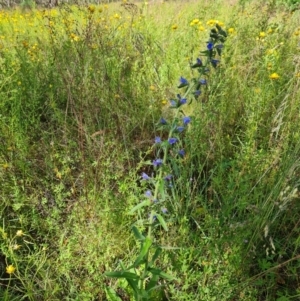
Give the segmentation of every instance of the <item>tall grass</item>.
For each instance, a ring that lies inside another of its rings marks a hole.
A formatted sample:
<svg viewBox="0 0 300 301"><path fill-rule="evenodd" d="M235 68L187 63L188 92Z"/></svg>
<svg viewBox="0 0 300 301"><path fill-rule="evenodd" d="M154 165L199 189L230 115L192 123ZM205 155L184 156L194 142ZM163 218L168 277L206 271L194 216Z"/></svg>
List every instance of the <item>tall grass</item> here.
<svg viewBox="0 0 300 301"><path fill-rule="evenodd" d="M162 116L169 117L169 101L180 91L175 88L180 76L189 78L196 74L189 67L205 46L209 31L216 20L223 23L229 33L220 66L208 77L208 84L198 101L194 100L183 112L193 116L193 121L183 140L186 156L177 168L167 232L157 230L155 240L165 248L158 264L179 280L164 284L163 296L157 294L156 300L297 300L299 296L299 121L299 94L300 72L299 46L300 26L299 10L291 11L276 3L258 1L178 2L160 4L140 3L130 6L119 3L97 6L67 6L51 10L13 10L0 12L0 138L0 205L0 295L3 300L109 300L108 287L114 288L122 299L131 300L133 295L126 283L113 281L104 276L104 272L118 268L119 262L130 263L140 249L128 231L142 216L127 214L139 202L145 188L139 182L141 172L153 172L146 163L154 158L152 147L154 137L159 135L156 125Z"/></svg>

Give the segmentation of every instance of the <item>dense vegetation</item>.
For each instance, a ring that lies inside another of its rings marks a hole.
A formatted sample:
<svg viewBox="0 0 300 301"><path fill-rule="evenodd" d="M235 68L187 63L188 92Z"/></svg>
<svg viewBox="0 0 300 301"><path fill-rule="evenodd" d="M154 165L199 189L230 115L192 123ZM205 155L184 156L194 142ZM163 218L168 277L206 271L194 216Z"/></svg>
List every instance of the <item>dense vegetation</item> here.
<svg viewBox="0 0 300 301"><path fill-rule="evenodd" d="M187 103L179 114L192 117L179 139L184 151L181 157L169 162L173 171L171 185L167 186L162 221L153 223L153 239L162 251L155 264L174 278L161 277L149 300L240 300L283 301L300 299L300 103L300 12L297 8L297 1L217 1L176 1L154 4L145 2L74 6L63 6L49 10L24 7L0 11L0 300L133 300L134 292L124 279L110 278L104 273L132 265L141 250L131 230L133 226L143 234L149 227L148 207L133 209L144 200L148 185L144 175L154 176L157 170L152 163L156 158L155 137L168 138L159 124L162 117L167 121L178 117L170 107L170 99L177 99L179 78L191 79L197 76L197 70L190 67L206 48L211 29L218 25L228 33L217 67L205 71L206 81L198 97L187 93Z"/></svg>

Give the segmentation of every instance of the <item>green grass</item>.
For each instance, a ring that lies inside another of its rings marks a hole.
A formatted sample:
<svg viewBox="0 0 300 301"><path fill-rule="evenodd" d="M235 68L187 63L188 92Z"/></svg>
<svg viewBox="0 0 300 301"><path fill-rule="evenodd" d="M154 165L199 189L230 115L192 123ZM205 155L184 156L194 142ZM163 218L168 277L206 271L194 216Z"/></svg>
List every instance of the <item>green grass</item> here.
<svg viewBox="0 0 300 301"><path fill-rule="evenodd" d="M193 116L192 122L182 141L186 152L184 160L176 165L176 183L168 203L168 233L156 226L154 233L156 242L165 247L157 265L178 280L169 282L162 281L163 289L153 296L153 300L253 300L273 301L298 300L300 296L299 180L300 130L299 106L300 94L300 23L299 10L282 5L280 1L220 1L198 3L194 1L170 1L160 4L137 4L140 11L128 11L119 3L90 7L64 7L51 10L4 10L0 12L0 228L0 298L7 300L109 300L107 288L115 289L122 300L133 300L133 293L123 280L115 281L104 276L104 271L120 270L120 259L127 266L132 264L140 248L130 231L133 224L144 230L147 212L127 214L141 199L146 187L139 179L142 172L153 173L147 162L154 159L153 141L160 133L156 126L161 116L171 118L168 101L181 91L176 88L180 75L190 79L196 73L189 68L206 44L211 27L207 23L210 19L224 22L225 30L233 29L227 39L220 66L208 76L209 84L199 99L185 108L185 113ZM189 24L195 19L202 21L203 30ZM17 268L11 276L5 272L9 264ZM272 73L279 74L279 79L269 79ZM25 235L17 236L17 230L22 230Z"/></svg>

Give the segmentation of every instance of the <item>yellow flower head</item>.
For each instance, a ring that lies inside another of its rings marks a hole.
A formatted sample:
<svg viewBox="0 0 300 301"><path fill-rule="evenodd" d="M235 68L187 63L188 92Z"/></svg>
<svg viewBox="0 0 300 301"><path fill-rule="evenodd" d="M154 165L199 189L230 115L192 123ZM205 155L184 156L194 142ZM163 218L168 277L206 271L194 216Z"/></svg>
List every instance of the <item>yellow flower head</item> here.
<svg viewBox="0 0 300 301"><path fill-rule="evenodd" d="M199 32L200 31L205 31L205 27L201 25L198 27Z"/></svg>
<svg viewBox="0 0 300 301"><path fill-rule="evenodd" d="M21 248L21 245L16 244L15 243L12 247L13 250L17 250Z"/></svg>
<svg viewBox="0 0 300 301"><path fill-rule="evenodd" d="M166 105L168 102L168 101L164 99L161 101L162 105Z"/></svg>
<svg viewBox="0 0 300 301"><path fill-rule="evenodd" d="M174 25L173 24L171 28L173 29L171 30L176 30L178 27L179 26L175 24Z"/></svg>
<svg viewBox="0 0 300 301"><path fill-rule="evenodd" d="M214 26L215 25L217 21L212 19L208 21L207 20L207 25L212 26Z"/></svg>
<svg viewBox="0 0 300 301"><path fill-rule="evenodd" d="M5 163L2 165L3 169L8 169L9 168L9 164L7 163Z"/></svg>
<svg viewBox="0 0 300 301"><path fill-rule="evenodd" d="M215 23L222 27L224 26L224 22L223 22L216 20Z"/></svg>
<svg viewBox="0 0 300 301"><path fill-rule="evenodd" d="M259 38L262 38L266 37L266 33L264 32L260 32L259 34Z"/></svg>
<svg viewBox="0 0 300 301"><path fill-rule="evenodd" d="M80 40L80 39L76 34L72 33L71 32L70 37L71 39L76 42Z"/></svg>
<svg viewBox="0 0 300 301"><path fill-rule="evenodd" d="M228 29L228 33L231 34L235 33L235 29L232 27Z"/></svg>
<svg viewBox="0 0 300 301"><path fill-rule="evenodd" d="M20 237L24 235L24 232L22 230L18 230L16 233L16 236Z"/></svg>
<svg viewBox="0 0 300 301"><path fill-rule="evenodd" d="M15 271L16 270L14 266L12 265L10 265L6 267L6 273L9 274L13 274Z"/></svg>
<svg viewBox="0 0 300 301"><path fill-rule="evenodd" d="M88 10L90 13L94 13L96 9L97 8L93 5L90 5L88 6Z"/></svg>
<svg viewBox="0 0 300 301"><path fill-rule="evenodd" d="M201 23L199 19L195 19L191 21L190 26L193 26L199 24L200 26Z"/></svg>
<svg viewBox="0 0 300 301"><path fill-rule="evenodd" d="M272 73L269 77L270 79L275 80L279 79L281 77L276 73Z"/></svg>

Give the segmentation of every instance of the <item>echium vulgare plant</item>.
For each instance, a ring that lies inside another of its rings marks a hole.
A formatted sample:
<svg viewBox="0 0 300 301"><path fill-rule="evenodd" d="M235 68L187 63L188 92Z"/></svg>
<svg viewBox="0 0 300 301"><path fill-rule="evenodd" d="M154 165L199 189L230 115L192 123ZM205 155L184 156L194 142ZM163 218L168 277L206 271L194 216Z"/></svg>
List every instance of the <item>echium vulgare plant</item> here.
<svg viewBox="0 0 300 301"><path fill-rule="evenodd" d="M147 209L149 214L144 225L146 231L142 234L137 227L133 225L132 230L135 237L141 245L139 253L132 265L126 268L122 262L120 262L121 271L107 272L104 274L109 277L120 278L125 278L133 291L135 300L138 301L153 300L153 292L161 287L159 280L164 279L170 281L174 278L155 265L156 261L162 252L163 247L158 245L155 241L154 236L154 231L157 226L161 226L165 231L168 231L166 217L171 215L168 209L168 202L173 198L169 194L170 189L176 185L176 178L172 173L172 160L179 160L185 156L185 152L181 136L191 122L191 117L185 116L181 107L187 104L187 97L191 95L197 99L201 94L201 86L207 85L207 76L210 71L210 67L217 68L219 64L224 42L227 36L226 32L218 25L210 31L210 36L205 50L200 52L200 56L191 67L198 70L199 75L189 81L185 77L180 77L180 82L178 88L184 89L183 97L178 93L176 98L170 101L170 108L175 110L172 120L168 121L162 117L157 125L161 131L167 131L169 136L164 140L160 137L155 137L153 146L155 150L156 158L149 164L153 165L154 172L151 176L143 172L141 175L141 181L146 182L141 187L147 187L144 197L145 199L130 210L130 214L143 209ZM111 288L107 288L107 294L111 300L120 300Z"/></svg>

